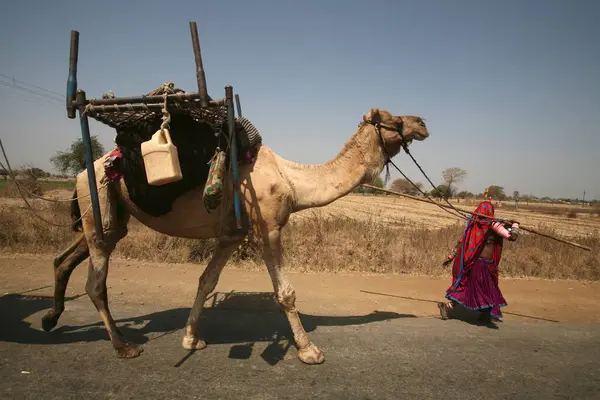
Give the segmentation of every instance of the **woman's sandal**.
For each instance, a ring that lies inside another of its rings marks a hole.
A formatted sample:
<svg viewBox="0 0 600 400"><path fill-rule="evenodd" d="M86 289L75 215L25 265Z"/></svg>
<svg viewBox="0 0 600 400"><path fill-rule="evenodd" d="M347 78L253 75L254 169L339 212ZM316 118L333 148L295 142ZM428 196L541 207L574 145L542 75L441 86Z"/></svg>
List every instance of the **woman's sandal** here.
<svg viewBox="0 0 600 400"><path fill-rule="evenodd" d="M448 313L448 308L447 304L443 302L440 302L439 301L438 306L442 320L446 320L449 318Z"/></svg>

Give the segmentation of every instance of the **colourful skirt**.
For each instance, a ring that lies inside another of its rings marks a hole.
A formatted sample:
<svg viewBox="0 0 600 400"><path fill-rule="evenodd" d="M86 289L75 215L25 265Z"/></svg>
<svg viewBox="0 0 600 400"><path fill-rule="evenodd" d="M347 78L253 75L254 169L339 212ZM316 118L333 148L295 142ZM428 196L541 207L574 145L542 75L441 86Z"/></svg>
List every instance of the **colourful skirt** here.
<svg viewBox="0 0 600 400"><path fill-rule="evenodd" d="M471 310L487 313L493 318L500 320L502 319L502 313L500 308L507 305L505 300L497 284L490 273L488 265L489 261L479 258L472 267L467 278L457 288L451 287L447 290L446 298L460 304L464 307Z"/></svg>

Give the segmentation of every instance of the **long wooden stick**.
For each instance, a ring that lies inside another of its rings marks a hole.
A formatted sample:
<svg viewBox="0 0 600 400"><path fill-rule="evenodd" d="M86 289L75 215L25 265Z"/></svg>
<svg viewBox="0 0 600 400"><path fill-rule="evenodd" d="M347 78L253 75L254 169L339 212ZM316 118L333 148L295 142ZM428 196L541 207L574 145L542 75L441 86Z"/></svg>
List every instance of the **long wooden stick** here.
<svg viewBox="0 0 600 400"><path fill-rule="evenodd" d="M394 191L387 189L365 184L361 186L371 189L375 190L408 198L414 200L424 202L430 204L436 205L443 208L454 209L473 215L480 216L480 217L489 218L488 216L477 213L470 211L457 207L453 207L423 199L413 196ZM591 248L572 242L568 241L543 233L537 231L531 228L523 227L519 222L519 228L525 231L545 237L566 244L583 249L584 250L591 251ZM514 222L511 220L507 220L507 222Z"/></svg>

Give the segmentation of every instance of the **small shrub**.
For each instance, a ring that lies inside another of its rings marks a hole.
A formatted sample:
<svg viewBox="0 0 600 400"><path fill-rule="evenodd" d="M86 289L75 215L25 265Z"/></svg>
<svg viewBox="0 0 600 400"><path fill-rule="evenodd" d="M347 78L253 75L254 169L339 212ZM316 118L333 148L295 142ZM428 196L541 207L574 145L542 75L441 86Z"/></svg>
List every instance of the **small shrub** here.
<svg viewBox="0 0 600 400"><path fill-rule="evenodd" d="M20 198L22 196L29 198L35 197L35 195L40 196L43 194L43 189L39 181L35 179L29 178L24 179L19 179L18 182L20 189L21 195L14 181L9 181L2 185L0 192L0 197L16 198Z"/></svg>

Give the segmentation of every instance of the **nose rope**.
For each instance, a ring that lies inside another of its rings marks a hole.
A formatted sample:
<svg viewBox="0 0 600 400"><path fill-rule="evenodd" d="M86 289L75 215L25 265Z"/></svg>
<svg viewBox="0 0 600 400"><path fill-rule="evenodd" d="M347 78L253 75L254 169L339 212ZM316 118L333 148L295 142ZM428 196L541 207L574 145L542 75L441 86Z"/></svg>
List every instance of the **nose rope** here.
<svg viewBox="0 0 600 400"><path fill-rule="evenodd" d="M393 162L386 145L385 141L381 132L381 127L394 131L402 138L401 145L404 150L409 156L432 186L434 190L438 190L409 151L406 139L402 132L403 126L402 123L398 129L377 123L368 122L375 127L381 142L382 142L382 146L387 159L386 162L386 182L389 175L389 164L391 164L407 181L427 198L435 204L439 206L436 202L402 172L398 166ZM462 213L457 209L444 197L445 202L456 212L453 212L445 208L439 207L443 210L454 216L457 216L463 219L469 219L466 215Z"/></svg>

